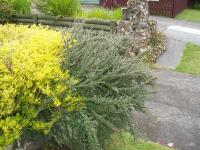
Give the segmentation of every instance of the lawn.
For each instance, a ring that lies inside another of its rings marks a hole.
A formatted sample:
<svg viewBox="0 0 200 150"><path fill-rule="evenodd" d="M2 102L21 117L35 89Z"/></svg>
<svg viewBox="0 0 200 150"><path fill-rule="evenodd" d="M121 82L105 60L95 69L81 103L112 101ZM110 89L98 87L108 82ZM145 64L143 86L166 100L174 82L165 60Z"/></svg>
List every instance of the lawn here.
<svg viewBox="0 0 200 150"><path fill-rule="evenodd" d="M186 9L182 12L176 16L176 18L182 20L186 20L191 21L200 22L200 4L197 4L193 7L195 8Z"/></svg>
<svg viewBox="0 0 200 150"><path fill-rule="evenodd" d="M123 133L122 135L114 134L112 144L110 144L107 150L174 150L169 148L168 148L161 145L157 143L155 143L148 141L141 140L137 139L139 140L134 140L134 138L128 133Z"/></svg>
<svg viewBox="0 0 200 150"><path fill-rule="evenodd" d="M115 20L117 21L122 19L122 13L121 9L116 9L110 10L102 8L94 8L96 9L92 9L88 11L82 11L77 14L77 17L86 18L93 18L100 19L111 20Z"/></svg>
<svg viewBox="0 0 200 150"><path fill-rule="evenodd" d="M200 45L196 45L194 44L188 43L185 49L182 57L181 60L180 64L177 66L176 70L180 72L182 72L194 74L200 75L200 66L199 68L200 64Z"/></svg>

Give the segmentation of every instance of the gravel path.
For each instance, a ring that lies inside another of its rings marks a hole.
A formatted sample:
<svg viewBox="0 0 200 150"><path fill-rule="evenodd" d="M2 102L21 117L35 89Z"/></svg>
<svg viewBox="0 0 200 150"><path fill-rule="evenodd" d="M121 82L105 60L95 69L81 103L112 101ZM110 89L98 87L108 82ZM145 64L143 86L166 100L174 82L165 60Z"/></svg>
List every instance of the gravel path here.
<svg viewBox="0 0 200 150"><path fill-rule="evenodd" d="M176 150L200 150L200 76L194 76L187 74L178 73L174 71L170 70L162 70L154 70L153 73L157 78L154 90L155 92L149 99L146 103L147 110L148 112L146 114L133 112L133 116L136 127L139 128L139 133L153 141L166 145L169 143L174 143ZM193 33L189 33L185 31L181 31L171 30L171 26L175 26L184 27L195 29L200 31L200 23L194 23L161 17L150 17L158 22L158 28L162 31L166 33L167 37L168 51L161 56L157 63L166 68L170 68L174 69L179 63L184 49L187 43L190 42L200 45L200 35Z"/></svg>
<svg viewBox="0 0 200 150"><path fill-rule="evenodd" d="M157 78L155 89L155 93L150 97L146 104L148 112L147 114L133 113L136 121L136 125L144 135L152 140L160 143L166 145L169 143L174 143L176 149L181 150L200 150L200 83L200 77L191 75L178 73L170 70L154 70L153 73ZM167 39L168 48L167 52L163 54L160 58L157 63L168 68L174 69L179 63L184 49L187 43L189 42L197 44L200 44L200 35L195 33L189 33L185 30L182 31L170 29L174 26L190 28L189 31L195 29L195 31L200 32L200 23L195 23L177 20L168 18L160 17L150 17L158 22L158 28L162 31L166 33Z"/></svg>
<svg viewBox="0 0 200 150"><path fill-rule="evenodd" d="M174 143L176 148L179 150L200 150L200 88L200 77L191 76L191 75L177 73L169 70L154 70L153 73L157 78L155 89L156 93L152 95L149 99L146 104L147 108L150 112L146 114L135 113L133 118L135 118L136 124L144 134L150 139L166 145L169 143Z"/></svg>
<svg viewBox="0 0 200 150"><path fill-rule="evenodd" d="M173 30L168 27L174 26L183 27L199 30L200 33L200 23L197 23L184 21L168 18L162 17L158 17L152 16L151 19L156 20L158 23L158 28L166 34L167 38L168 49L167 52L162 55L159 59L157 63L163 66L174 69L179 63L184 49L187 43L189 42L200 45L200 35L192 33L182 32L184 31Z"/></svg>

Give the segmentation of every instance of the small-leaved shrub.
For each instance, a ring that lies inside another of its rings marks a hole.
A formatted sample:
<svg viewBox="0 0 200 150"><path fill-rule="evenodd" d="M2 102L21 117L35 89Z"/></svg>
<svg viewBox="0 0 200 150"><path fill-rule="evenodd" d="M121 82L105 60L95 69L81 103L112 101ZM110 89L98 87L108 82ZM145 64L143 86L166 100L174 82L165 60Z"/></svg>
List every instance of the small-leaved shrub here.
<svg viewBox="0 0 200 150"><path fill-rule="evenodd" d="M12 25L0 25L0 132L0 148L12 143L23 135L23 131L27 129L39 132L45 135L48 134L54 124L60 117L63 111L70 113L83 107L84 103L82 98L74 92L73 85L79 82L70 76L69 70L63 71L59 63L63 60L62 54L63 55L62 51L64 47L64 39L71 41L68 46L71 47L75 45L77 41L71 40L70 33L63 33L63 37L59 31L51 30L48 28L33 26L30 27L21 25L20 26Z"/></svg>
<svg viewBox="0 0 200 150"><path fill-rule="evenodd" d="M43 146L42 149L55 149L62 148L76 150L106 150L110 144L110 140L115 132L127 131L134 136L134 131L132 125L132 119L131 110L135 109L139 111L144 111L144 101L149 92L148 87L152 84L153 78L146 66L141 60L137 58L128 57L124 55L130 45L129 37L114 35L109 33L84 30L78 27L61 32L38 26L31 26L1 25L0 28L0 125L1 132L0 137L0 146L3 147L14 142L20 138L26 142L36 140L36 143L40 143L37 139L42 139ZM25 142L18 140L21 143Z"/></svg>
<svg viewBox="0 0 200 150"><path fill-rule="evenodd" d="M152 32L151 32L149 44L148 50L143 54L142 55L145 61L151 64L151 63L155 63L161 54L165 52L167 50L166 43L166 38L163 32L159 31L160 30L156 30Z"/></svg>
<svg viewBox="0 0 200 150"><path fill-rule="evenodd" d="M50 143L53 141L59 145L67 145L73 150L95 150L106 149L107 143L112 136L112 134L123 129L132 133L134 133L132 126L131 111L134 107L137 111L142 111L144 107L144 100L148 93L147 87L151 84L153 79L147 68L145 66L138 58L128 58L122 55L122 52L126 51L130 43L128 43L126 37L122 37L102 32L96 32L88 30L80 30L77 28L71 31L73 38L77 39L78 42L76 46L69 49L66 46L66 57L62 64L64 70L69 70L71 75L80 80L74 87L79 95L85 99L85 107L79 111L72 113L63 113L61 119L56 124L49 135Z"/></svg>

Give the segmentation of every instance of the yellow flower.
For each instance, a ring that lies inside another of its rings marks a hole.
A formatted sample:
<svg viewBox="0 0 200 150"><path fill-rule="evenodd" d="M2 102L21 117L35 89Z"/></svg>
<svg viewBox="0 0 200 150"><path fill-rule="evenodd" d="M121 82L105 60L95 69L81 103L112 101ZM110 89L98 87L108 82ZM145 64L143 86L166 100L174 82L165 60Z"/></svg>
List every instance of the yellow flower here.
<svg viewBox="0 0 200 150"><path fill-rule="evenodd" d="M62 104L60 100L56 98L56 99L53 100L53 102L54 106L58 107L62 105L60 104Z"/></svg>
<svg viewBox="0 0 200 150"><path fill-rule="evenodd" d="M76 38L75 40L74 38L73 43L75 43L76 45L77 41Z"/></svg>
<svg viewBox="0 0 200 150"><path fill-rule="evenodd" d="M57 120L57 117L52 115L51 121L47 122L41 122L37 120L38 116L38 112L41 105L47 109L51 109L51 107L62 107L69 112L82 108L84 102L82 98L71 92L71 84L75 84L79 81L70 76L70 72L62 70L60 63L64 58L62 50L64 50L65 40L71 41L70 42L67 47L70 48L74 47L78 40L72 39L71 34L66 32L61 34L61 31L52 30L47 27L33 25L31 27L24 25L5 24L7 25L0 25L0 128L4 131L0 136L0 148L6 144L10 144L19 137L24 127L28 126L42 131L47 134L55 121ZM67 97L60 98L64 91ZM53 99L53 101L48 103L47 99ZM16 114L20 114L23 116L16 117ZM9 117L13 115L13 119ZM16 129L13 127L16 126Z"/></svg>
<svg viewBox="0 0 200 150"><path fill-rule="evenodd" d="M74 46L70 44L68 47L68 48L72 48Z"/></svg>

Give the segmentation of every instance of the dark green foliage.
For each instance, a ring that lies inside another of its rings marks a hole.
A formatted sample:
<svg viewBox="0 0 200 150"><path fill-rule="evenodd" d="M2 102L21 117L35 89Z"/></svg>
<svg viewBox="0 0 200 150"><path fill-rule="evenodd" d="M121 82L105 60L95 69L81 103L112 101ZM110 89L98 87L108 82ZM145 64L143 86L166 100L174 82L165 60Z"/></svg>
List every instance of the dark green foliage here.
<svg viewBox="0 0 200 150"><path fill-rule="evenodd" d="M0 21L5 22L7 22L12 18L10 17L14 14L29 14L30 12L30 1L28 0L0 0Z"/></svg>
<svg viewBox="0 0 200 150"><path fill-rule="evenodd" d="M56 125L52 131L50 136L60 145L67 145L74 150L93 150L106 149L106 145L105 142L109 140L111 136L115 131L123 129L133 133L130 111L134 107L137 111L142 111L144 107L144 100L148 92L146 87L151 84L153 78L145 67L143 63L136 58L127 58L122 55L122 52L127 50L130 43L128 41L126 37L120 37L106 33L101 32L99 33L95 33L91 31L85 31L76 29L72 31L73 36L78 42L77 46L71 49L66 51L66 59L63 63L63 69L69 69L72 76L79 79L79 83L73 88L84 98L86 103L85 108L75 113L63 113L63 117Z"/></svg>
<svg viewBox="0 0 200 150"><path fill-rule="evenodd" d="M129 37L123 37L101 32L96 32L88 30L83 30L77 27L69 31L72 32L72 36L78 41L75 47L66 50L65 59L62 63L62 68L70 71L70 75L79 80L79 82L73 87L74 91L85 100L85 107L79 110L72 112L62 111L61 119L56 123L50 132L47 137L40 137L39 133L33 133L33 131L27 131L23 138L29 141L26 135L35 135L30 137L35 137L35 140L41 140L45 143L41 149L54 150L60 149L73 150L107 150L108 146L113 134L119 131L126 131L134 135L134 132L132 122L131 110L134 108L139 111L144 111L144 100L149 93L148 86L150 86L153 80L153 78L144 64L137 58L128 57L123 55L127 54L127 49L131 46ZM69 46L72 41L66 41L66 45Z"/></svg>
<svg viewBox="0 0 200 150"><path fill-rule="evenodd" d="M200 0L196 0L198 4L199 2L200 4Z"/></svg>
<svg viewBox="0 0 200 150"><path fill-rule="evenodd" d="M3 21L8 21L11 15L11 7L10 3L6 0L0 0L0 21L5 22Z"/></svg>

